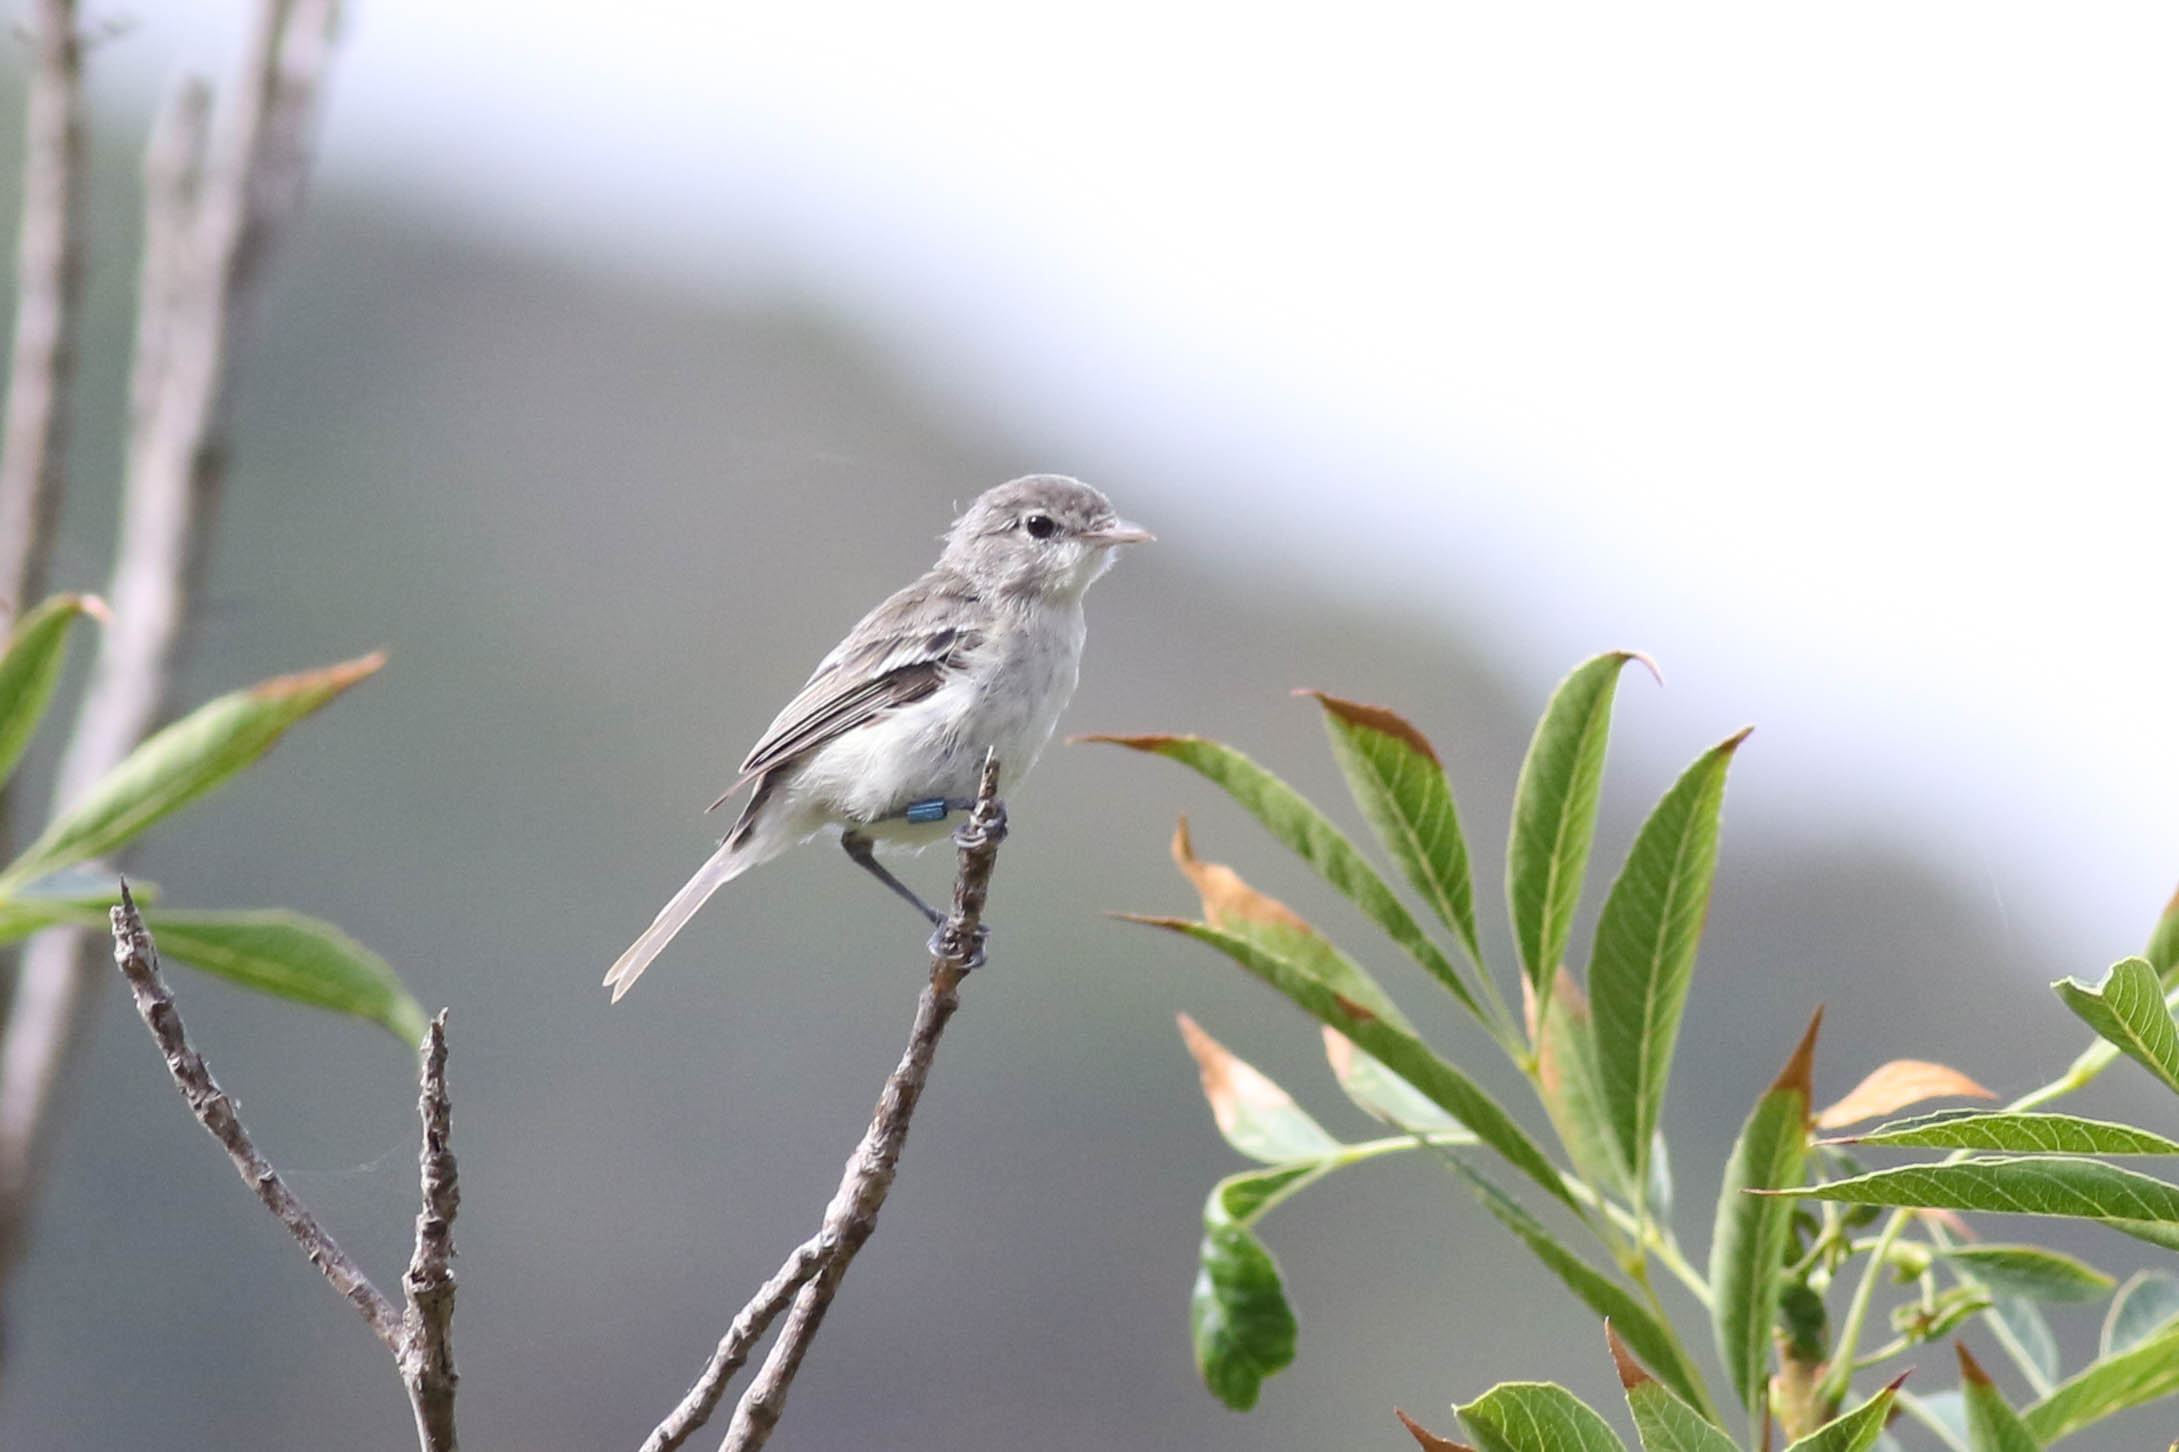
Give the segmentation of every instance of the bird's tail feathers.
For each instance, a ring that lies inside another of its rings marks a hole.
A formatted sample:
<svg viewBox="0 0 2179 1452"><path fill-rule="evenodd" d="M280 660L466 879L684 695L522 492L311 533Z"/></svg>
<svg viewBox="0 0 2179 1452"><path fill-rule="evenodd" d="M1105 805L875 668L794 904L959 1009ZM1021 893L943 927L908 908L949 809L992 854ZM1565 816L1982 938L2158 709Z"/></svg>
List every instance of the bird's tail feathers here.
<svg viewBox="0 0 2179 1452"><path fill-rule="evenodd" d="M716 890L756 864L759 855L745 850L749 834L738 830L725 841L682 888L662 908L651 925L623 953L605 977L603 985L612 989L612 1001L617 1002Z"/></svg>

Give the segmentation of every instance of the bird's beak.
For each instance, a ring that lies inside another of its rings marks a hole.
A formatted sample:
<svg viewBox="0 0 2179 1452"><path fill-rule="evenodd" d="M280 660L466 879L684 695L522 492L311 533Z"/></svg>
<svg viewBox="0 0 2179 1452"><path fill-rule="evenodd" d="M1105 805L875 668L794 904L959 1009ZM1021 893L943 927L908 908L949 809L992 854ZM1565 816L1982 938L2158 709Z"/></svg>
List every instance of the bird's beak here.
<svg viewBox="0 0 2179 1452"><path fill-rule="evenodd" d="M1105 547L1137 543L1154 542L1155 535L1138 525L1123 519L1116 518L1083 534L1082 538L1093 545Z"/></svg>

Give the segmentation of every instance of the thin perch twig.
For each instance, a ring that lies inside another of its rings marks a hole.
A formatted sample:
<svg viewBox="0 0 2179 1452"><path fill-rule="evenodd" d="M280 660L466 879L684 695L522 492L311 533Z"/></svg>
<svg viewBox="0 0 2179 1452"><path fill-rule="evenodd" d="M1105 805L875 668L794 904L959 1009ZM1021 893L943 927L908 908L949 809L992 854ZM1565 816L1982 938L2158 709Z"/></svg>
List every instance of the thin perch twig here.
<svg viewBox="0 0 2179 1452"><path fill-rule="evenodd" d="M122 904L110 910L115 961L131 988L138 1011L163 1054L172 1077L195 1116L226 1151L241 1178L289 1232L335 1290L355 1306L388 1349L399 1356L403 1340L401 1315L289 1188L252 1141L225 1092L217 1085L201 1055L189 1044L182 1020L160 973L156 947L124 883Z"/></svg>
<svg viewBox="0 0 2179 1452"><path fill-rule="evenodd" d="M458 1380L449 1333L457 1284L450 1265L453 1249L451 1228L460 1200L456 1161L450 1146L451 1104L445 1081L445 1010L431 1021L424 1044L419 1106L422 1131L420 1158L421 1209L416 1221L413 1256L403 1279L406 1307L397 1362L416 1415L420 1446L430 1452L451 1452L456 1446L454 1403Z"/></svg>
<svg viewBox="0 0 2179 1452"><path fill-rule="evenodd" d="M337 0L261 0L245 73L217 144L206 145L206 96L201 85L186 86L164 115L147 157L146 237L120 537L108 598L112 612L55 784L56 809L71 805L129 752L155 724L164 705L189 582L220 472L236 323L248 305L259 259L296 197L338 10ZM40 933L24 950L0 1047L0 1284L19 1261L54 1119L50 1109L100 977L78 929Z"/></svg>
<svg viewBox="0 0 2179 1452"><path fill-rule="evenodd" d="M957 837L960 858L952 910L936 938L928 983L921 994L907 1049L883 1088L872 1123L846 1165L841 1184L825 1212L818 1235L803 1243L743 1308L684 1399L644 1442L642 1452L674 1452L701 1426L721 1401L727 1380L745 1363L754 1344L793 1299L783 1330L735 1411L722 1452L754 1452L764 1444L783 1412L787 1394L850 1261L870 1235L894 1179L911 1120L946 1024L958 1007L958 985L972 963L1004 819L997 797L998 761L987 752L975 808Z"/></svg>
<svg viewBox="0 0 2179 1452"><path fill-rule="evenodd" d="M15 330L9 364L4 438L0 438L0 629L31 603L41 589L65 467L65 447L81 285L82 66L75 0L39 0L32 75L28 89L17 258Z"/></svg>
<svg viewBox="0 0 2179 1452"><path fill-rule="evenodd" d="M421 1199L412 1258L404 1279L406 1313L396 1308L288 1187L242 1125L232 1103L191 1043L162 975L155 944L124 881L121 905L110 910L115 961L131 988L138 1012L161 1050L174 1081L197 1119L225 1150L242 1180L285 1227L334 1289L355 1306L392 1355L415 1412L420 1452L458 1452L454 1419L455 1371L449 1331L455 1290L451 1225L460 1201L456 1162L449 1143L451 1107L445 1076L447 1053L444 1010L433 1019L421 1044L419 1112L422 1123Z"/></svg>

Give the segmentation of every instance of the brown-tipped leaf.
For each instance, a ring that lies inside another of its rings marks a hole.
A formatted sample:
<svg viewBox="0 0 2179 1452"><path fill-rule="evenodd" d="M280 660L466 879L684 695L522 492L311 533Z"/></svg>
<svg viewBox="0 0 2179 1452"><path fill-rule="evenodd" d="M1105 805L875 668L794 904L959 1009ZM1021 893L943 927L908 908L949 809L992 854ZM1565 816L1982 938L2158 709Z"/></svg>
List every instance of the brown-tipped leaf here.
<svg viewBox="0 0 2179 1452"><path fill-rule="evenodd" d="M1718 1201L1709 1267L1717 1348L1740 1404L1751 1412L1757 1408L1768 1384L1765 1369L1781 1287L1779 1273L1789 1246L1790 1200L1749 1194L1750 1190L1786 1189L1801 1184L1806 1155L1813 1054L1823 1015L1819 1008L1781 1074L1753 1108L1728 1160Z"/></svg>
<svg viewBox="0 0 2179 1452"><path fill-rule="evenodd" d="M1179 762L1218 785L1334 887L1347 896L1390 937L1479 1018L1485 1016L1449 958L1421 929L1414 917L1355 845L1314 805L1271 772L1224 744L1193 736L1153 735L1131 736L1093 735L1073 739L1119 745Z"/></svg>
<svg viewBox="0 0 2179 1452"><path fill-rule="evenodd" d="M1186 1047L1198 1066L1203 1090L1222 1136L1241 1154L1270 1163L1319 1158L1337 1153L1342 1146L1273 1081L1229 1051L1184 1012L1177 1019Z"/></svg>
<svg viewBox="0 0 2179 1452"><path fill-rule="evenodd" d="M1179 821L1170 847L1176 864L1197 890L1205 923L1221 932L1256 943L1323 981L1343 998L1376 1017L1406 1025L1406 1020L1376 980L1283 903L1253 889L1231 867L1197 858L1186 818Z"/></svg>
<svg viewBox="0 0 2179 1452"><path fill-rule="evenodd" d="M1853 1090L1817 1115L1817 1128L1835 1129L1894 1113L1907 1106L1935 1098L1949 1097L1996 1098L1993 1093L1966 1075L1939 1063L1903 1058L1886 1063L1870 1073Z"/></svg>
<svg viewBox="0 0 2179 1452"><path fill-rule="evenodd" d="M1394 712L1314 691L1303 691L1323 707L1328 738L1357 805L1404 875L1461 943L1471 963L1482 971L1469 857L1450 785L1433 747L1418 729Z"/></svg>
<svg viewBox="0 0 2179 1452"><path fill-rule="evenodd" d="M1477 1452L1474 1447L1435 1434L1424 1428L1402 1410L1395 1406L1394 1414L1414 1439L1423 1452Z"/></svg>
<svg viewBox="0 0 2179 1452"><path fill-rule="evenodd" d="M145 740L74 803L0 877L0 893L67 866L111 852L175 810L221 786L267 751L294 724L382 666L383 652L320 670L277 678L214 699Z"/></svg>

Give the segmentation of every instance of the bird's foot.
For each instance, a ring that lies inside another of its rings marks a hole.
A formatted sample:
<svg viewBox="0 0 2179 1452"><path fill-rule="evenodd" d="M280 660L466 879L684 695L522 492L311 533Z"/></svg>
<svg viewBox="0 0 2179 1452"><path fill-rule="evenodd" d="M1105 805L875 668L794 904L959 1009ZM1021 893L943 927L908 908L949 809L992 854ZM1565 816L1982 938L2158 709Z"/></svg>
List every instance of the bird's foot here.
<svg viewBox="0 0 2179 1452"><path fill-rule="evenodd" d="M995 846L1007 837L1009 830L1008 817L1004 802L995 798L992 803L992 816L989 822L980 824L972 814L969 820L956 829L953 835L957 846L970 849L987 845Z"/></svg>
<svg viewBox="0 0 2179 1452"><path fill-rule="evenodd" d="M946 926L942 924L928 942L928 949L934 957L950 959L959 962L962 974L984 966L985 961L985 947L989 933L988 927L981 925L977 927L965 952L951 939Z"/></svg>

